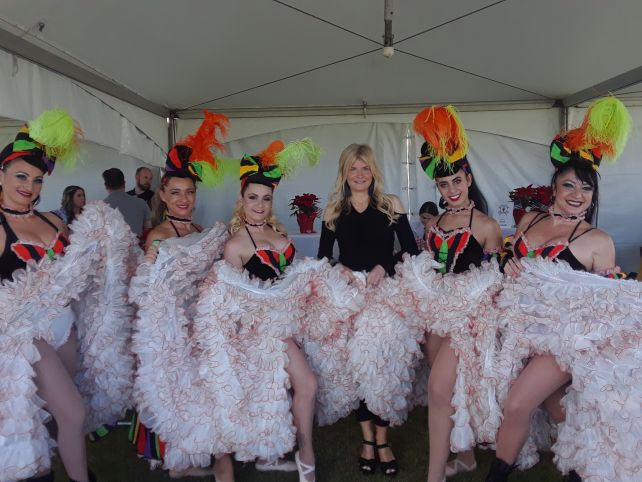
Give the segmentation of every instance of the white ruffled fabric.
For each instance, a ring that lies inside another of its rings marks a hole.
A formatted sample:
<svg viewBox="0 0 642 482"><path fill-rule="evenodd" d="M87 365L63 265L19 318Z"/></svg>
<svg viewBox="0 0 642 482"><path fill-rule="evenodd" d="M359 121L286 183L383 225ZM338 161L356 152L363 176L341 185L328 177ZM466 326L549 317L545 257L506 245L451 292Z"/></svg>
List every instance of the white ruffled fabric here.
<svg viewBox="0 0 642 482"><path fill-rule="evenodd" d="M130 283L129 297L138 307L132 344L138 363L134 385L134 398L141 422L158 434L165 443L165 467L176 470L183 470L191 466L210 466L210 454L226 452L227 447L215 445L202 422L208 418L212 404L223 404L229 412L229 418L233 420L236 402L243 397L224 387L210 397L200 382L202 375L199 366L198 351L192 336L192 323L199 286L206 277L214 262L221 257L228 236L225 225L219 223L208 230L180 238L170 238L160 244L155 264L142 263ZM232 365L222 359L219 370L225 370Z"/></svg>
<svg viewBox="0 0 642 482"><path fill-rule="evenodd" d="M572 375L572 384L562 402L566 412L566 421L558 426L557 442L552 446L556 462L561 471L576 470L585 481L639 481L642 474L642 460L640 453L642 434L642 289L636 281L613 280L587 273L572 270L566 263L536 259L522 261L526 271L516 280L507 280L496 304L502 313L501 327L502 347L495 360L495 374L498 400L503 405L511 385L522 369L527 358L534 354L553 354L561 367ZM518 459L520 466L528 467L538 460L532 435Z"/></svg>
<svg viewBox="0 0 642 482"><path fill-rule="evenodd" d="M119 213L102 202L89 203L72 225L73 233L64 256L54 262L46 258L37 265L30 263L26 269L14 272L12 281L5 281L0 287L0 407L0 481L7 482L27 478L42 470L50 468L50 459L54 445L43 423L50 417L43 408L44 402L37 396L32 365L41 358L33 343L33 338L41 338L50 343L54 340L51 322L62 314L73 300L83 299L82 307L87 310L77 322L81 349L80 360L81 372L76 380L88 406L88 432L103 424L115 422L129 405L131 382L131 364L122 359L121 350L126 353L128 313L122 297L118 298L127 282L118 269L111 271L106 268L132 259L136 241ZM105 292L116 295L114 307L102 307L106 311L96 318L90 317ZM124 325L125 331L112 338L113 346L96 353L102 341L96 338L120 330ZM97 379L89 380L84 374L90 374Z"/></svg>
<svg viewBox="0 0 642 482"><path fill-rule="evenodd" d="M323 263L312 280L310 293L303 306L304 313L301 322L301 328L297 338L309 364L316 377L318 386L316 408L317 421L320 426L329 425L348 415L359 404L357 390L351 374L347 368L349 356L348 342L353 332L352 322L357 313L363 308L365 287L363 283L348 284L339 266L331 267L329 263Z"/></svg>
<svg viewBox="0 0 642 482"><path fill-rule="evenodd" d="M408 400L413 404L421 402L424 397L428 371L418 344L425 332L431 332L443 337L449 337L452 348L456 351L459 359L452 403L455 410L453 417L454 425L451 435L451 451L462 451L471 448L476 444L493 441L495 434L492 417L497 413L494 382L488 376L492 371L492 358L496 350L497 325L492 300L501 287L502 276L495 262L485 263L480 267L471 266L469 271L459 274L440 274L433 269L438 266L429 252L422 252L419 256L409 258L397 267L397 276L389 281L392 286L382 287L382 294L391 293L384 301L400 315L400 320L405 322L402 333L406 344L405 355L399 354L398 358L404 360L404 366L410 373L397 373L387 381L388 386L400 386L397 400ZM405 410L397 412L397 420L403 421L408 406L398 403ZM414 375L411 371L417 371L418 380L413 391L410 383ZM403 384L397 385L399 377Z"/></svg>
<svg viewBox="0 0 642 482"><path fill-rule="evenodd" d="M200 369L205 390L214 398L222 388L240 390L244 398L234 401L234 418L230 420L228 407L214 403L210 408L210 419L205 421L210 431L210 437L235 454L238 460L247 461L257 459L273 460L292 450L295 440L295 430L291 413L290 382L286 369L288 362L285 340L298 334L301 330L305 301L311 293L312 281L326 262L310 259L292 263L282 278L275 282L251 279L246 271L241 272L224 261L216 263L201 288L194 325L194 334L201 352ZM234 429L222 430L217 427L222 421L228 421L234 425ZM221 358L232 363L231 373L221 368Z"/></svg>

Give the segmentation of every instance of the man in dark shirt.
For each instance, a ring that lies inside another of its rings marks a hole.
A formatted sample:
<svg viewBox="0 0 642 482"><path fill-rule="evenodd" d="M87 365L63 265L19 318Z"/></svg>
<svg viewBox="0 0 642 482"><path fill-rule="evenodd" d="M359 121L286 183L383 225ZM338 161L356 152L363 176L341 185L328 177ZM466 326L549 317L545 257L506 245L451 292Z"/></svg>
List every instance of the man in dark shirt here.
<svg viewBox="0 0 642 482"><path fill-rule="evenodd" d="M136 171L135 177L136 181L135 188L126 193L132 196L136 196L146 202L151 209L151 200L155 192L150 189L153 177L152 171L148 167L141 166Z"/></svg>

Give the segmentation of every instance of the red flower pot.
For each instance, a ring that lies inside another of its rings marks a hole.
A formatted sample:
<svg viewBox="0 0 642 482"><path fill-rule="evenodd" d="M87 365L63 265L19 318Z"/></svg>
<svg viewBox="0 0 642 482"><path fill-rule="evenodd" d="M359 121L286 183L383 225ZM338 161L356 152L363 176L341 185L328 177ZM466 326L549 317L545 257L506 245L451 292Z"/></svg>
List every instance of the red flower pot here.
<svg viewBox="0 0 642 482"><path fill-rule="evenodd" d="M317 213L309 214L301 213L297 213L296 218L297 216L297 222L300 229L300 233L304 234L313 233L314 231L314 222L317 216Z"/></svg>

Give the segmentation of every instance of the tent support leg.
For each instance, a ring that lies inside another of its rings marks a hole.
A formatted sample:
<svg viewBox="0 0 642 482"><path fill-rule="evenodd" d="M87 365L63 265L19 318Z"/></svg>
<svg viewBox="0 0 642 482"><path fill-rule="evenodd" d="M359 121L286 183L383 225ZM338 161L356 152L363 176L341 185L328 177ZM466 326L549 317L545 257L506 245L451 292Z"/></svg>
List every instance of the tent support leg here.
<svg viewBox="0 0 642 482"><path fill-rule="evenodd" d="M176 111L170 111L169 115L167 119L168 125L168 150L175 145L176 141L177 125L176 121L178 118Z"/></svg>

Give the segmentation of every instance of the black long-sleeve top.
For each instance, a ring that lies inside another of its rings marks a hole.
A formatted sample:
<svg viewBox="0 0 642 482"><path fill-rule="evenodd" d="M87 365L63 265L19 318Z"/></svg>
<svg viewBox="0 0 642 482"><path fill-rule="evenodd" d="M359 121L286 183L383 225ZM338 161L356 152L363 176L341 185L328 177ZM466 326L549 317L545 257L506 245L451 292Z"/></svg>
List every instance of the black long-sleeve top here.
<svg viewBox="0 0 642 482"><path fill-rule="evenodd" d="M335 239L339 246L339 262L354 271L370 271L377 265L381 265L390 276L394 275L394 266L405 252L415 256L419 251L415 239L407 218L406 214L399 214L396 221L391 224L386 214L369 205L367 209L360 213L354 209L340 215L335 224L335 231L330 230L323 222L318 253L318 259L325 257L331 260ZM394 237L396 233L402 250L394 255Z"/></svg>

